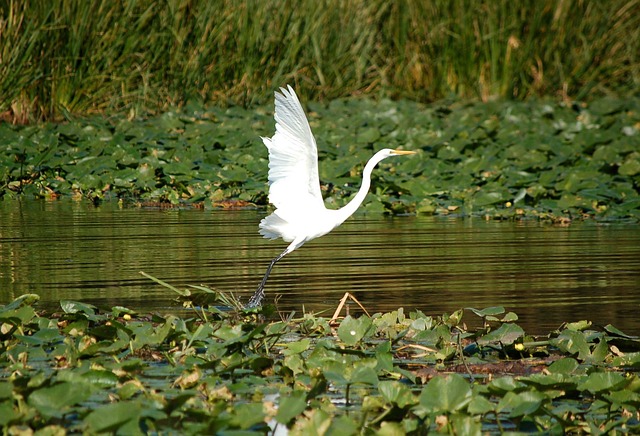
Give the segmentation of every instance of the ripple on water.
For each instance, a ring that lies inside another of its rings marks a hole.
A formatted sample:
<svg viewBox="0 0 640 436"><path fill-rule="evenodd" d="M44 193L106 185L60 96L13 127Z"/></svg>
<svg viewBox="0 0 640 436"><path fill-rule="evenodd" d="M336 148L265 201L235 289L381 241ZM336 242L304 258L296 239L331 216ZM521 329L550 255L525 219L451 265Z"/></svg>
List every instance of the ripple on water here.
<svg viewBox="0 0 640 436"><path fill-rule="evenodd" d="M575 223L565 228L532 222L501 222L425 217L356 216L327 236L311 242L277 263L267 285L268 299L280 293L279 307L286 311L333 311L345 291L354 294L370 312L387 311L404 307L406 312L416 309L436 315L466 307L480 308L499 305L520 315L520 323L527 331L545 333L566 321L588 319L601 324L611 324L634 335L640 333L640 286L640 227L635 225L603 225L593 222ZM81 300L107 306L122 305L143 311L166 311L178 307L173 294L138 274L143 271L181 287L203 284L248 298L261 278L267 263L287 245L262 239L256 228L265 211L229 211L121 209L111 203L96 207L68 201L47 202L0 202L0 300L4 303L26 292L40 293L45 304L53 304L61 299Z"/></svg>

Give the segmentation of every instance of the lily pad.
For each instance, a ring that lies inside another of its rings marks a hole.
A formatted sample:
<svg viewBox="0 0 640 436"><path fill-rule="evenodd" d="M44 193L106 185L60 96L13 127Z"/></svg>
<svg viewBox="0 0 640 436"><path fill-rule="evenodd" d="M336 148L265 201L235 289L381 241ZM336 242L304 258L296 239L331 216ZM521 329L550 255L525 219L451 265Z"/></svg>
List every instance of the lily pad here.
<svg viewBox="0 0 640 436"><path fill-rule="evenodd" d="M91 394L91 385L87 383L69 382L63 382L52 386L38 389L29 395L28 400L29 405L33 406L43 415L49 417L62 417L63 414L68 411L69 407L87 400Z"/></svg>
<svg viewBox="0 0 640 436"><path fill-rule="evenodd" d="M141 417L143 408L139 401L125 401L106 405L97 408L90 413L84 420L87 430L97 433L108 432L115 432L135 435L144 434L139 425L139 421Z"/></svg>
<svg viewBox="0 0 640 436"><path fill-rule="evenodd" d="M581 390L586 390L592 393L608 392L618 390L627 385L629 381L622 375L614 372L593 372L577 387Z"/></svg>
<svg viewBox="0 0 640 436"><path fill-rule="evenodd" d="M510 345L524 336L524 330L516 324L503 324L497 329L492 331L478 339L477 342L482 345L499 343L503 345Z"/></svg>
<svg viewBox="0 0 640 436"><path fill-rule="evenodd" d="M276 416L276 420L282 424L286 424L305 410L307 406L306 397L306 393L303 391L294 391L294 392L281 399Z"/></svg>
<svg viewBox="0 0 640 436"><path fill-rule="evenodd" d="M422 391L419 398L420 409L416 413L428 414L440 413L454 413L462 409L468 405L472 399L472 392L468 382L456 373L448 377L441 377L435 378L428 383Z"/></svg>
<svg viewBox="0 0 640 436"><path fill-rule="evenodd" d="M342 320L338 329L338 336L346 345L354 345L364 338L364 337L370 329L372 325L372 321L369 317L363 316L359 318L354 318L348 315Z"/></svg>

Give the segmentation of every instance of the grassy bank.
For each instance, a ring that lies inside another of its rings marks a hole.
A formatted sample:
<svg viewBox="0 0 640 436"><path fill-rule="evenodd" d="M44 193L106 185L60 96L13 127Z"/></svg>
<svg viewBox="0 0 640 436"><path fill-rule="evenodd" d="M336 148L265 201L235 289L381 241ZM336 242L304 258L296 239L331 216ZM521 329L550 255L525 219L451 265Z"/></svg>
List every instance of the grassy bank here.
<svg viewBox="0 0 640 436"><path fill-rule="evenodd" d="M425 102L448 96L487 99L495 97L522 98L541 95L577 99L606 94L624 95L634 91L640 83L640 1L634 0L607 2L535 1L514 2L508 1L480 2L438 0L433 2L341 1L337 0L255 1L127 0L119 2L56 1L11 1L0 4L0 112L5 119L21 122L93 113L142 113L159 110L194 99L249 104L270 100L273 88L291 82L307 99L332 98L352 94L401 96Z"/></svg>

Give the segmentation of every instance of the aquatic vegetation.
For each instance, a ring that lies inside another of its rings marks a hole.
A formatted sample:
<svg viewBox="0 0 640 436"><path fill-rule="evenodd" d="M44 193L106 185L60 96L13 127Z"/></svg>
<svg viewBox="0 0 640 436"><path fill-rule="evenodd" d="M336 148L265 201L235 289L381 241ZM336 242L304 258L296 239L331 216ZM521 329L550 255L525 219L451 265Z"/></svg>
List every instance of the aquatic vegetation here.
<svg viewBox="0 0 640 436"><path fill-rule="evenodd" d="M402 433L423 434L433 429L457 434L492 433L514 430L526 431L607 433L640 431L640 380L636 372L640 364L640 338L628 335L611 326L599 327L587 321L568 322L545 336L531 337L517 325L518 316L500 307L481 309L469 308L437 317L399 309L390 313L345 317L337 322L311 314L265 319L263 313L193 306L193 318L135 313L123 307L101 310L81 302L61 301L59 313L38 313L36 295L25 295L0 308L0 424L9 432L33 430L59 434L70 432L141 434L152 432L191 434L208 434L238 431L263 434L275 426L288 426L294 434L323 434L330 430L341 434ZM180 292L182 299L193 294L189 290ZM475 322L479 327L467 328L465 322Z"/></svg>
<svg viewBox="0 0 640 436"><path fill-rule="evenodd" d="M309 103L306 108L318 142L321 185L328 206L343 206L359 187L362 165L375 150L386 147L421 151L411 159L382 164L382 169L374 174L370 201L363 210L373 213L475 215L498 219L532 218L555 220L591 218L639 220L640 211L640 99L621 100L605 98L586 104L567 105L548 101L471 103L451 102L424 105L409 101L353 99L335 100L328 105ZM235 106L227 108L193 106L143 120L92 118L67 123L26 126L0 125L0 197L6 199L24 196L50 198L69 196L93 201L112 200L150 204L191 205L201 207L266 206L267 153L258 136L273 132L272 108L246 110Z"/></svg>
<svg viewBox="0 0 640 436"><path fill-rule="evenodd" d="M125 2L40 2L16 1L0 3L0 116L20 122L102 113L126 113L142 115L196 99L206 102L249 104L270 101L273 88L292 82L308 99L333 98L357 94L402 96L425 102L452 97L489 100L496 97L521 99L533 96L559 96L581 100L604 95L634 95L640 80L639 46L640 31L637 0L609 2L534 2L486 1L471 8L469 2L442 0L409 2L316 0L290 2L173 0L169 1L129 0Z"/></svg>

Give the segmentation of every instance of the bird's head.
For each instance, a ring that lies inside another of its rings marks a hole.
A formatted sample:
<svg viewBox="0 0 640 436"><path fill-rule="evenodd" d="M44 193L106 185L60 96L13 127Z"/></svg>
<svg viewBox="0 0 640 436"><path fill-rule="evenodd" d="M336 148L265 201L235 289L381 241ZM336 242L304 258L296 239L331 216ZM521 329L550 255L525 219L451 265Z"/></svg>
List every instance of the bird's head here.
<svg viewBox="0 0 640 436"><path fill-rule="evenodd" d="M415 151L403 151L405 150L390 149L386 148L379 151L369 160L368 165L371 165L371 169L378 163L383 160L387 158L392 156L407 155L415 154Z"/></svg>

